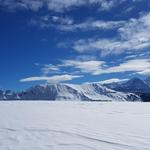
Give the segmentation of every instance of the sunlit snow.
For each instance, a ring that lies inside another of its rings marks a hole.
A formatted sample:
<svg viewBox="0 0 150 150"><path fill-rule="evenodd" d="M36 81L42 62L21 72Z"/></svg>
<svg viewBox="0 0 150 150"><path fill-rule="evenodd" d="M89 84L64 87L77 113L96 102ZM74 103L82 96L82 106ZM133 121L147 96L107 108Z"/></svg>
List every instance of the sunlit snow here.
<svg viewBox="0 0 150 150"><path fill-rule="evenodd" d="M110 103L88 102L0 102L0 150L150 150L150 103Z"/></svg>

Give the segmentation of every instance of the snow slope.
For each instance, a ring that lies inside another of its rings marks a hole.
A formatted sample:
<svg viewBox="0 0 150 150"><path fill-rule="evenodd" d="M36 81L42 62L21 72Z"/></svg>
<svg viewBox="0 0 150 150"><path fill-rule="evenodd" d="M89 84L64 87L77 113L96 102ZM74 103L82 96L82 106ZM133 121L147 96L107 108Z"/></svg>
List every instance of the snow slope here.
<svg viewBox="0 0 150 150"><path fill-rule="evenodd" d="M87 102L26 102L0 102L0 150L150 150L150 108L150 103L109 103Z"/></svg>
<svg viewBox="0 0 150 150"><path fill-rule="evenodd" d="M100 84L92 83L94 84L73 85L75 84L56 84L42 85L38 85L29 89L24 92L22 92L19 94L20 100L61 100L82 101L141 101L141 99L140 97L136 95L131 93L127 93L119 92L109 89L104 86L103 86Z"/></svg>

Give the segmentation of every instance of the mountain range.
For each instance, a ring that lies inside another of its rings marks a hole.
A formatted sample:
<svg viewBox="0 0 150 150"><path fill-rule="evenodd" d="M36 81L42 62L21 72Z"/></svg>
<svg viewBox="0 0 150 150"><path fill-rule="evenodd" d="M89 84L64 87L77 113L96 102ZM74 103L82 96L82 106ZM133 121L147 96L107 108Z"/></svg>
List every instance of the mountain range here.
<svg viewBox="0 0 150 150"><path fill-rule="evenodd" d="M90 83L78 85L74 84L69 84L61 83L57 84L37 85L30 88L26 90L19 92L14 92L10 90L4 91L0 90L0 100L66 100L75 101L73 100L82 101L142 101L146 102L150 101L150 78L144 79L146 80L142 80L139 78L133 78L125 82L109 83L102 84L100 83Z"/></svg>
<svg viewBox="0 0 150 150"><path fill-rule="evenodd" d="M0 100L68 100L75 101L73 100L82 101L142 101L142 97L141 96L138 92L143 93L148 93L150 88L145 82L137 78L135 78L125 83L121 83L116 84L116 83L102 85L101 83L91 83L78 85L72 84L56 84L38 85L30 88L24 91L18 92L14 92L9 90L5 91L0 90Z"/></svg>

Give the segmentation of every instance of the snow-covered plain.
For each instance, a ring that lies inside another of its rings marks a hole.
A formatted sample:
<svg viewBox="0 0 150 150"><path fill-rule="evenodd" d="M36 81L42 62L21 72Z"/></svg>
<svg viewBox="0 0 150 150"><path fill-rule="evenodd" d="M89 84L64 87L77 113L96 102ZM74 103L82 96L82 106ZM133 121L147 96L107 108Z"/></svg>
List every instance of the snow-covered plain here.
<svg viewBox="0 0 150 150"><path fill-rule="evenodd" d="M111 103L89 102L0 102L0 150L150 150L150 103Z"/></svg>

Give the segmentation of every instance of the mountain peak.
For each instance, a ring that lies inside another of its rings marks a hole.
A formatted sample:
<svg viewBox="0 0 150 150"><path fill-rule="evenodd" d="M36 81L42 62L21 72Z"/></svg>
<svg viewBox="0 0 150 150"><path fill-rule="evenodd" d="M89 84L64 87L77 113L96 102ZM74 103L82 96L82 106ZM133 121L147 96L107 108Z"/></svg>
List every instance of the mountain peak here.
<svg viewBox="0 0 150 150"><path fill-rule="evenodd" d="M131 79L125 83L121 84L122 85L117 86L115 90L125 92L140 93L150 93L150 88L145 81L144 81L139 78L136 77Z"/></svg>

